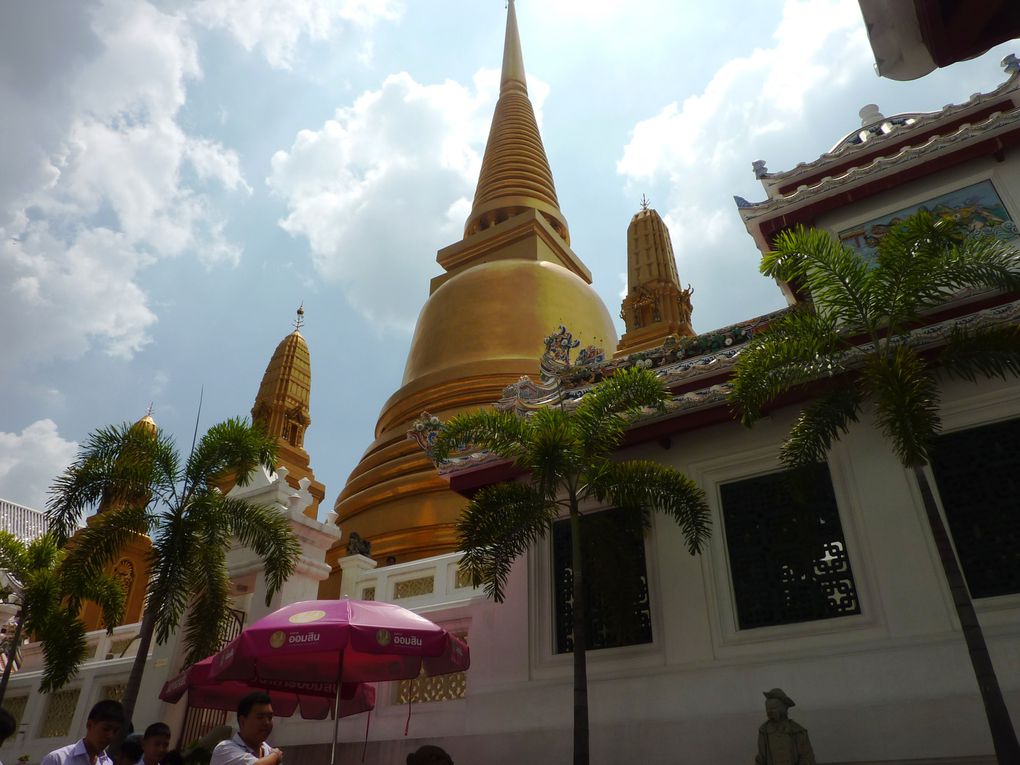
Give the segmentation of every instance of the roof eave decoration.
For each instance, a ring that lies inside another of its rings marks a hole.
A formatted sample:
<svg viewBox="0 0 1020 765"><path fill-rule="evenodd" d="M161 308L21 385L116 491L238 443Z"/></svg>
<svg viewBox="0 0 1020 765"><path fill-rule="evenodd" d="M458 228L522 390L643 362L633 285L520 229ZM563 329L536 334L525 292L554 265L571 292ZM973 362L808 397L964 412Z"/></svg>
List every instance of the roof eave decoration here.
<svg viewBox="0 0 1020 765"><path fill-rule="evenodd" d="M943 345L956 330L963 328L971 329L1020 322L1020 299L960 316L954 317L912 330L895 341L920 351L931 350ZM732 389L729 381L721 381L696 389L687 389L673 395L663 412L649 410L638 418L634 425L646 426L658 421L721 405L729 398ZM728 350L657 368L657 372L667 386L673 386L686 374L686 382L700 378L714 378L721 372L730 370L739 358L740 349L727 346ZM466 446L448 461L437 466L439 473L447 478L494 464L507 462L503 457ZM427 452L442 426L439 419L424 413L421 420L417 421L407 436L419 442ZM730 328L747 330L747 339L790 309L785 309ZM871 349L870 343L864 343L847 352L842 361L843 368L849 371L859 366ZM592 385L563 393L550 402L569 407L575 406ZM652 357L645 354L635 354L629 359L644 366L654 367L656 362L646 363ZM619 368L620 358L598 365L598 369ZM957 298L974 298L968 293L961 293ZM506 392L500 403L509 402ZM510 399L519 398L516 391ZM521 416L529 416L525 410Z"/></svg>
<svg viewBox="0 0 1020 765"><path fill-rule="evenodd" d="M814 160L799 163L786 171L769 172L763 159L753 162L754 174L770 197L779 194L778 189L796 182L797 177L804 177L815 174L827 165L850 160L854 155L871 152L885 144L903 140L936 126L940 122L951 121L1008 97L1016 97L1020 90L1020 61L1014 53L1002 59L1001 65L1009 77L991 92L974 94L966 101L959 104L947 104L940 110L922 113L907 113L885 117L876 111L874 120L864 119L869 112L867 107L861 110L863 122L861 127L850 132L834 145L831 149ZM865 133L869 134L867 140L857 140Z"/></svg>
<svg viewBox="0 0 1020 765"><path fill-rule="evenodd" d="M906 163L926 159L933 155L955 151L969 143L992 137L1020 127L1020 107L1004 112L995 112L977 124L965 123L949 134L937 134L922 144L905 146L894 155L877 157L867 164L853 167L838 176L826 176L815 184L801 186L796 191L757 202L737 201L737 208L742 218L748 222L782 209L797 205L821 194L828 194L854 186Z"/></svg>

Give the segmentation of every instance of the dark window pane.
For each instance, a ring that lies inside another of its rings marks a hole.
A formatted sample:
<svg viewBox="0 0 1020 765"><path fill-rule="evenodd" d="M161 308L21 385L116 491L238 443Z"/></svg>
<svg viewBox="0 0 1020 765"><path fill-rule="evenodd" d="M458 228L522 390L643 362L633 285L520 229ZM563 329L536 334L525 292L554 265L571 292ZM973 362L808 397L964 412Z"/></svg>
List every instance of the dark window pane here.
<svg viewBox="0 0 1020 765"><path fill-rule="evenodd" d="M827 465L821 464L803 470L795 481L789 473L777 473L725 484L720 487L727 544L740 629L808 621L860 613L860 607Z"/></svg>
<svg viewBox="0 0 1020 765"><path fill-rule="evenodd" d="M582 550L587 608L586 644L589 650L652 642L652 636L647 584L642 515L635 512L612 509L586 515L582 519ZM571 539L569 519L555 522L553 530L553 565L556 632L556 653L565 653L573 650L572 628L573 612L572 600Z"/></svg>
<svg viewBox="0 0 1020 765"><path fill-rule="evenodd" d="M937 439L932 456L932 467L955 545L972 597L979 598L1020 592L1020 455L1020 418L944 435Z"/></svg>

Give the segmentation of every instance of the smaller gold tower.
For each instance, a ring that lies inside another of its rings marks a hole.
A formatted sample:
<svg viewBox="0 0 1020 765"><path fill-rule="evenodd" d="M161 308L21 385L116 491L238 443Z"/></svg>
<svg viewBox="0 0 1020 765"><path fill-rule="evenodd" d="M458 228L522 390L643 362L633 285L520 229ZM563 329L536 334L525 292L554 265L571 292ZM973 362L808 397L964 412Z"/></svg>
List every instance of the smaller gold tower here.
<svg viewBox="0 0 1020 765"><path fill-rule="evenodd" d="M121 624L132 624L141 621L150 570L150 555L153 543L142 528L133 535L117 555L117 560L107 567L107 572L115 577L125 591L125 608ZM147 504L150 498L147 492L139 495L127 496L115 494L104 495L96 514L86 520L90 526L100 514L131 504ZM103 623L101 608L89 601L83 607L81 617L88 631L97 630L107 626ZM152 406L148 412L130 427L132 432L155 439L158 434L158 428L152 416Z"/></svg>
<svg viewBox="0 0 1020 765"><path fill-rule="evenodd" d="M303 445L304 435L311 422L309 405L310 399L311 369L309 348L300 330L304 322L304 305L298 308L293 331L282 340L276 348L263 376L251 413L253 422L262 423L269 433L277 437L279 445L279 464L288 469L287 482L297 490L300 479L307 477L311 482L308 489L314 500L304 511L308 517L316 518L318 508L325 495L325 486L316 480L310 464L310 457Z"/></svg>
<svg viewBox="0 0 1020 765"><path fill-rule="evenodd" d="M685 290L681 287L668 229L656 210L650 208L647 201L643 197L641 210L633 216L628 229L628 292L622 303L621 318L625 320L626 330L617 347L615 355L620 356L660 346L669 336L686 337L694 335L691 323L693 289L689 287Z"/></svg>

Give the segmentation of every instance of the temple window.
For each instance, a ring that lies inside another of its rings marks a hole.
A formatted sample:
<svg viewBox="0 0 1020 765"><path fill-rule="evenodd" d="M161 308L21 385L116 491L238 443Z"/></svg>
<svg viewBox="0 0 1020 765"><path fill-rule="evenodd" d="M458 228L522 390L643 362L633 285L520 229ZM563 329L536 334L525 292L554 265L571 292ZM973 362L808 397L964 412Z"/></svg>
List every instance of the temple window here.
<svg viewBox="0 0 1020 765"><path fill-rule="evenodd" d="M1017 498L1020 494L1020 418L946 434L939 437L933 450L931 464L957 554L972 597L979 598L1020 593L1020 516Z"/></svg>
<svg viewBox="0 0 1020 765"><path fill-rule="evenodd" d="M587 605L586 641L588 650L648 643L652 641L651 617L645 559L644 530L639 513L615 508L585 515L582 521L582 554ZM570 519L561 519L554 524L552 536L555 625L555 653L567 653L573 650L572 627L573 623Z"/></svg>
<svg viewBox="0 0 1020 765"><path fill-rule="evenodd" d="M860 614L860 604L827 464L820 464L806 469L794 480L790 472L781 472L723 484L720 488L726 541L739 629L748 629Z"/></svg>

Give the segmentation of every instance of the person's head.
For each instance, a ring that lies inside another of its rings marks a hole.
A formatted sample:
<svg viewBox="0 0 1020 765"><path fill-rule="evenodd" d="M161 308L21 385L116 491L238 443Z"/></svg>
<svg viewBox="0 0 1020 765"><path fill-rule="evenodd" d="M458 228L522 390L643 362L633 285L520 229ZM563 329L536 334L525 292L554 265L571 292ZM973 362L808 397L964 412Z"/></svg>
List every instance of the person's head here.
<svg viewBox="0 0 1020 765"><path fill-rule="evenodd" d="M788 708L780 699L768 698L765 703L766 713L769 720L775 721L779 721L787 718L788 714Z"/></svg>
<svg viewBox="0 0 1020 765"><path fill-rule="evenodd" d="M176 749L167 752L161 762L161 765L183 765L184 761L182 753Z"/></svg>
<svg viewBox="0 0 1020 765"><path fill-rule="evenodd" d="M122 705L118 702L113 700L103 700L94 705L88 715L84 740L87 748L94 752L99 752L104 750L114 741L125 722L125 717Z"/></svg>
<svg viewBox="0 0 1020 765"><path fill-rule="evenodd" d="M111 747L109 753L113 761L114 765L135 765L142 756L143 752L143 748L140 742L135 737L127 737L117 748Z"/></svg>
<svg viewBox="0 0 1020 765"><path fill-rule="evenodd" d="M417 750L407 756L407 765L453 765L453 760L442 748L432 745L423 745Z"/></svg>
<svg viewBox="0 0 1020 765"><path fill-rule="evenodd" d="M171 737L171 731L168 725L162 722L151 723L145 730L142 739L142 746L145 762L151 765L162 762L170 747Z"/></svg>
<svg viewBox="0 0 1020 765"><path fill-rule="evenodd" d="M17 724L12 714L5 709L0 708L0 746L2 746L5 740L14 734L17 728Z"/></svg>
<svg viewBox="0 0 1020 765"><path fill-rule="evenodd" d="M261 691L256 691L242 698L237 707L238 725L238 733L245 742L252 746L263 743L271 734L273 727L273 711L269 695Z"/></svg>

